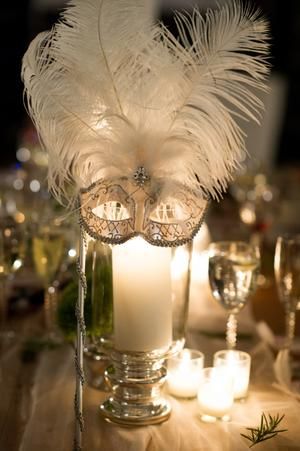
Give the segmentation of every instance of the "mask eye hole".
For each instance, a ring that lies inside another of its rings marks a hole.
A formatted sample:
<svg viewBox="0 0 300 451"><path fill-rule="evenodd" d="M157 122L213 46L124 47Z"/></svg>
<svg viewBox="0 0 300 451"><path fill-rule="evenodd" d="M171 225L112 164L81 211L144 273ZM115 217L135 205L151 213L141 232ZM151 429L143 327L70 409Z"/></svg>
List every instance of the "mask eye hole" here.
<svg viewBox="0 0 300 451"><path fill-rule="evenodd" d="M128 188L125 183L124 189L120 184L100 181L81 192L81 223L87 233L95 239L112 244L122 243L135 234L135 205L134 200L128 194Z"/></svg>
<svg viewBox="0 0 300 451"><path fill-rule="evenodd" d="M163 203L160 203L150 212L149 217L150 221L166 224L170 224L178 222L188 220L189 214L184 207L180 202L170 199Z"/></svg>
<svg viewBox="0 0 300 451"><path fill-rule="evenodd" d="M96 206L92 209L92 213L96 216L102 219L103 219L110 221L119 221L126 220L130 218L130 214L128 210L124 205L119 202L115 201L109 201L102 204Z"/></svg>
<svg viewBox="0 0 300 451"><path fill-rule="evenodd" d="M164 197L158 201L152 198L148 198L145 203L145 212L144 233L150 243L160 243L160 245L177 245L184 243L193 238L201 225L208 203L208 199L182 189L176 192L176 196L169 195Z"/></svg>

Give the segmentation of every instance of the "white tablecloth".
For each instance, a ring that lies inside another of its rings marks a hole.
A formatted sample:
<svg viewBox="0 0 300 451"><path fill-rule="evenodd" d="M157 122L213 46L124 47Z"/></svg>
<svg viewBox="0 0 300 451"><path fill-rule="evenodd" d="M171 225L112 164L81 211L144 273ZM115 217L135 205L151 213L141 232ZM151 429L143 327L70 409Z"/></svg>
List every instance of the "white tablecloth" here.
<svg viewBox="0 0 300 451"><path fill-rule="evenodd" d="M255 450L293 451L300 450L300 404L293 398L272 387L274 379L272 366L273 362L272 352L262 343L254 344L245 342L240 347L247 348L251 347L252 363L251 383L248 397L244 403L235 403L232 412L232 420L227 423L218 422L213 424L203 423L200 418L196 400L181 401L169 396L172 407L171 419L161 425L133 428L127 428L105 422L99 415L99 406L107 394L86 386L84 393L84 414L85 420L84 451L235 451L245 451L249 449L249 443L239 434L248 432L244 428L257 426L262 412L274 415L278 413L285 416L280 426L289 430L255 446ZM58 349L45 352L41 357L32 393L33 402L30 416L26 426L20 451L72 451L74 423L73 401L74 389L73 349L66 347ZM212 354L215 350L224 348L224 341L205 337L198 334L189 334L188 346L200 349L207 355L206 366L209 365Z"/></svg>

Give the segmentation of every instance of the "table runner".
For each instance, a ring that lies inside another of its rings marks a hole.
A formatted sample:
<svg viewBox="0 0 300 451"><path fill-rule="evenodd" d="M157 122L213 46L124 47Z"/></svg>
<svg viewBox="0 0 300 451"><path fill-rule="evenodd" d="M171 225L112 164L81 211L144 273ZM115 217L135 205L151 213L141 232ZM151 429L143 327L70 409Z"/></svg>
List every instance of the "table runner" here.
<svg viewBox="0 0 300 451"><path fill-rule="evenodd" d="M273 354L264 343L259 342L251 349L252 367L250 391L246 401L234 404L231 423L204 424L200 419L196 400L182 401L169 397L173 409L170 420L160 425L143 427L129 428L107 423L99 415L99 404L108 395L86 386L84 394L84 412L85 418L84 451L233 451L245 451L249 449L249 443L239 434L246 432L245 427L258 425L262 412L286 415L281 426L289 431L257 445L255 450L293 451L300 450L300 404L294 399L271 386L274 380L273 368ZM73 351L70 347L65 346L42 354L36 375L32 395L32 409L25 430L20 451L70 451L72 447L74 420L73 406L74 384ZM188 339L189 345L203 350L209 359L214 351L224 346L224 341L205 337L190 332Z"/></svg>

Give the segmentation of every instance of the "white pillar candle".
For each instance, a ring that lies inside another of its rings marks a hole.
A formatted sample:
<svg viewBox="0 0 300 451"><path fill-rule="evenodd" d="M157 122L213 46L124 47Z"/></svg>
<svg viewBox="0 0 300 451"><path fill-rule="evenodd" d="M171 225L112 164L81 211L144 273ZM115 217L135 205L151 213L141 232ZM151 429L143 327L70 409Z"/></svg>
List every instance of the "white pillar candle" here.
<svg viewBox="0 0 300 451"><path fill-rule="evenodd" d="M168 376L167 383L168 391L173 395L178 397L189 398L196 397L199 389L201 377L201 370L203 369L204 355L200 351L189 349L185 349L179 353L179 355L168 360Z"/></svg>
<svg viewBox="0 0 300 451"><path fill-rule="evenodd" d="M198 401L202 415L202 419L206 421L210 421L218 419L225 419L227 416L233 404L233 382L227 371L222 368L206 368L202 370L202 376L200 386L198 393Z"/></svg>
<svg viewBox="0 0 300 451"><path fill-rule="evenodd" d="M222 350L215 353L213 362L215 367L221 367L227 370L230 374L233 379L234 394L234 398L237 399L245 398L247 396L249 381L250 374L251 358L248 353L236 350Z"/></svg>
<svg viewBox="0 0 300 451"><path fill-rule="evenodd" d="M113 270L114 323L114 332L115 346L116 350L133 351L148 351L167 347L171 344L172 334L171 277L170 273L171 255L171 249L153 246L148 243L140 237L136 237L121 245L114 246L112 254Z"/></svg>

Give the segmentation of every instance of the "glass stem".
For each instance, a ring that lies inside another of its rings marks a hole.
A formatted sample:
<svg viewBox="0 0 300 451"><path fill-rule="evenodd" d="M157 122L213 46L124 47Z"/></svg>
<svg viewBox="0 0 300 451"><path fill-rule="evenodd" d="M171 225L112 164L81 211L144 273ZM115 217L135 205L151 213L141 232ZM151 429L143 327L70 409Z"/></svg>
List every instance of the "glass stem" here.
<svg viewBox="0 0 300 451"><path fill-rule="evenodd" d="M226 334L226 338L227 348L229 349L233 349L236 347L237 335L237 322L236 315L232 313L231 313L228 318L227 325Z"/></svg>
<svg viewBox="0 0 300 451"><path fill-rule="evenodd" d="M56 330L56 322L57 300L57 292L56 288L51 285L48 285L45 290L44 304L46 329L48 335L50 335L55 334Z"/></svg>
<svg viewBox="0 0 300 451"><path fill-rule="evenodd" d="M4 277L0 276L0 328L1 332L4 330L5 326L7 310L7 305L6 286L6 281Z"/></svg>
<svg viewBox="0 0 300 451"><path fill-rule="evenodd" d="M289 349L292 345L294 339L295 333L296 315L295 311L290 311L286 313L286 343L285 347Z"/></svg>

